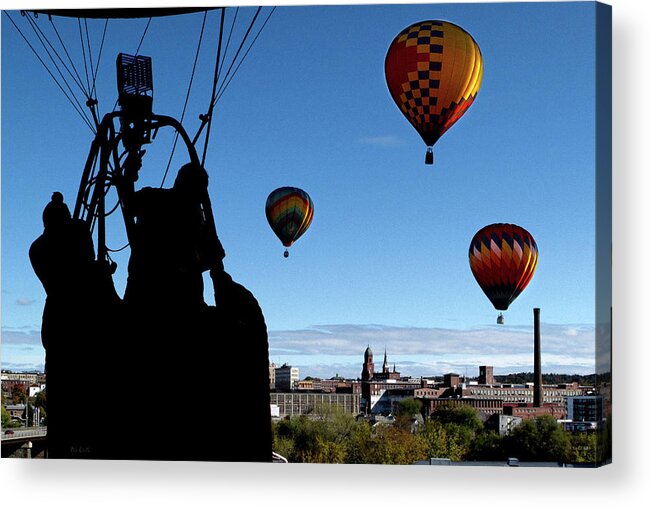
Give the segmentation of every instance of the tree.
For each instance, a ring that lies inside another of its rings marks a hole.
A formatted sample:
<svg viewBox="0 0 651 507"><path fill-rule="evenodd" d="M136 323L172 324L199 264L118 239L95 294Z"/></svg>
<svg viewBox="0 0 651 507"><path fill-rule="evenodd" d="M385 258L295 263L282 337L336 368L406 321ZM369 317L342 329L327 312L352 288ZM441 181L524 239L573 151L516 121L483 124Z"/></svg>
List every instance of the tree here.
<svg viewBox="0 0 651 507"><path fill-rule="evenodd" d="M294 443L291 434L285 421L280 421L282 422L272 424L272 449L279 454L288 459L294 454Z"/></svg>
<svg viewBox="0 0 651 507"><path fill-rule="evenodd" d="M473 434L483 428L483 424L478 415L477 411L472 407L463 405L457 406L449 403L442 405L431 414L431 419L446 424L450 424L466 428L472 432Z"/></svg>
<svg viewBox="0 0 651 507"><path fill-rule="evenodd" d="M596 463L597 459L597 437L596 433L580 433L571 435L571 448L569 461L573 463Z"/></svg>
<svg viewBox="0 0 651 507"><path fill-rule="evenodd" d="M441 406L434 411L431 416L432 422L442 425L445 435L445 455L433 456L436 457L445 457L454 460L460 460L465 459L471 449L471 444L476 434L483 429L483 424L474 408L463 405L459 406L449 403ZM437 448L437 452L441 452L441 448Z"/></svg>
<svg viewBox="0 0 651 507"><path fill-rule="evenodd" d="M362 464L371 463L370 450L370 444L372 437L372 428L370 424L364 421L356 421L355 425L353 426L348 439L348 448L347 452L346 463L353 464Z"/></svg>
<svg viewBox="0 0 651 507"><path fill-rule="evenodd" d="M39 417L43 420L47 420L47 406L46 391L39 391L33 399L33 406L39 409Z"/></svg>
<svg viewBox="0 0 651 507"><path fill-rule="evenodd" d="M427 459L428 446L426 440L419 435L413 434L406 430L392 426L387 425L377 426L374 436L371 440L367 463L380 464L413 464L418 461Z"/></svg>
<svg viewBox="0 0 651 507"><path fill-rule="evenodd" d="M2 405L1 414L1 424L2 428L11 428L20 427L21 425L19 422L12 420L10 413L7 410L4 405Z"/></svg>
<svg viewBox="0 0 651 507"><path fill-rule="evenodd" d="M523 420L505 439L505 448L510 457L515 457L521 460L532 461L537 461L537 452L539 445L539 441L536 426L532 420Z"/></svg>
<svg viewBox="0 0 651 507"><path fill-rule="evenodd" d="M427 444L427 458L445 458L457 461L461 458L461 454L455 443L451 441L447 432L445 425L438 421L427 420L418 433L424 439Z"/></svg>
<svg viewBox="0 0 651 507"><path fill-rule="evenodd" d="M345 412L340 408L328 405L318 404L309 415L303 415L288 420L284 420L274 424L272 433L274 450L285 457L291 462L306 463L345 463L348 459L348 452L351 438L360 432L355 429L358 424L352 415Z"/></svg>
<svg viewBox="0 0 651 507"><path fill-rule="evenodd" d="M395 425L403 429L411 431L412 423L415 417L421 413L422 405L421 401L413 398L405 398L398 403Z"/></svg>
<svg viewBox="0 0 651 507"><path fill-rule="evenodd" d="M496 431L483 431L476 435L471 444L467 459L477 461L481 460L486 461L504 460L508 457L503 445L503 437L499 435Z"/></svg>
<svg viewBox="0 0 651 507"><path fill-rule="evenodd" d="M40 408L38 409L44 410L47 408L47 404L46 393L45 391L39 391L34 397L33 402L34 406Z"/></svg>
<svg viewBox="0 0 651 507"><path fill-rule="evenodd" d="M540 448L538 451L538 455L541 461L549 461L568 462L570 458L571 446L570 436L563 429L553 417L549 415L545 415L535 419L540 441Z"/></svg>
<svg viewBox="0 0 651 507"><path fill-rule="evenodd" d="M26 403L27 399L27 393L24 384L18 383L13 386L12 392L12 400L13 404L17 404Z"/></svg>
<svg viewBox="0 0 651 507"><path fill-rule="evenodd" d="M1 424L2 428L8 428L12 426L12 422L11 417L4 405L2 405L1 410Z"/></svg>
<svg viewBox="0 0 651 507"><path fill-rule="evenodd" d="M397 413L404 416L413 417L421 413L422 405L422 401L412 398L405 398L398 403L398 408Z"/></svg>
<svg viewBox="0 0 651 507"><path fill-rule="evenodd" d="M546 415L532 420L526 420L516 427L509 436L505 438L505 448L511 457L515 457L525 461L551 461L566 462L570 459L571 451L571 445L569 436L556 421L552 416Z"/></svg>

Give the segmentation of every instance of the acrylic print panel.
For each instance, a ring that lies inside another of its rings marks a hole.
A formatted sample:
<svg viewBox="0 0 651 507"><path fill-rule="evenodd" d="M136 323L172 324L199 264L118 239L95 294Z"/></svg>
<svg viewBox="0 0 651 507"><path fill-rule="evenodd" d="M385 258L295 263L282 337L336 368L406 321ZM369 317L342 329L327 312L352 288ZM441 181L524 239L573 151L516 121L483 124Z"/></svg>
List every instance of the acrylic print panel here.
<svg viewBox="0 0 651 507"><path fill-rule="evenodd" d="M600 2L302 6L45 12L5 10L2 16L3 271L2 276L2 456L40 458L432 465L597 466L610 462L611 393L611 9Z"/></svg>

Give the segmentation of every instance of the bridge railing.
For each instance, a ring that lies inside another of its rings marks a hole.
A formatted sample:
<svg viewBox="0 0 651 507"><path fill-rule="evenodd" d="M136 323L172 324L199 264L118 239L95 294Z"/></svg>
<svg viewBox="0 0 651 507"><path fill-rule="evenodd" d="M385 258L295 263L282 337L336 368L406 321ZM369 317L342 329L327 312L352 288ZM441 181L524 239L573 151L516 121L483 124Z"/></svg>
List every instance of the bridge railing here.
<svg viewBox="0 0 651 507"><path fill-rule="evenodd" d="M2 432L0 436L1 440L12 440L29 438L42 437L46 436L47 432L47 427L35 427L37 428L20 429L22 428L10 429L2 429ZM9 430L13 431L13 434L5 434Z"/></svg>

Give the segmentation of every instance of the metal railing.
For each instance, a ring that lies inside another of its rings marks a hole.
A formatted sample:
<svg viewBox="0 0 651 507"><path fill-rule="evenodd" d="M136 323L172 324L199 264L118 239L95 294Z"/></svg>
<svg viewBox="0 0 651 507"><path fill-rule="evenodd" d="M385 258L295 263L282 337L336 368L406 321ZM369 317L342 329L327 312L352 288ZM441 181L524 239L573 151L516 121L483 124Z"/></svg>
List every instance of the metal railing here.
<svg viewBox="0 0 651 507"><path fill-rule="evenodd" d="M3 427L0 437L2 441L8 440L12 440L23 439L33 437L45 437L47 433L47 427L39 427L24 429L26 428L16 428L14 429L10 428L4 429Z"/></svg>

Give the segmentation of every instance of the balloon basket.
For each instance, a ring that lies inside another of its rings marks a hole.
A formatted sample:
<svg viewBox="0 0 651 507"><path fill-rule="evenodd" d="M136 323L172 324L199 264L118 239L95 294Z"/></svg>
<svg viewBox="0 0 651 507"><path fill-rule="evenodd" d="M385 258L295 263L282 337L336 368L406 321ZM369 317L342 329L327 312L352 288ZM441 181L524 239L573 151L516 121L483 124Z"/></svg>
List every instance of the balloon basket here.
<svg viewBox="0 0 651 507"><path fill-rule="evenodd" d="M500 313L497 318L497 324L502 325L504 324L504 317L502 313Z"/></svg>
<svg viewBox="0 0 651 507"><path fill-rule="evenodd" d="M283 256L285 257L283 258L288 258L289 256L289 251L287 250L285 250Z"/></svg>
<svg viewBox="0 0 651 507"><path fill-rule="evenodd" d="M434 159L433 155L433 151L431 147L428 147L426 154L425 160L425 164L428 165L433 165Z"/></svg>

